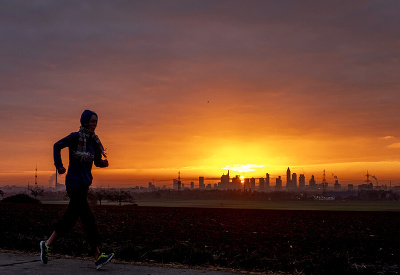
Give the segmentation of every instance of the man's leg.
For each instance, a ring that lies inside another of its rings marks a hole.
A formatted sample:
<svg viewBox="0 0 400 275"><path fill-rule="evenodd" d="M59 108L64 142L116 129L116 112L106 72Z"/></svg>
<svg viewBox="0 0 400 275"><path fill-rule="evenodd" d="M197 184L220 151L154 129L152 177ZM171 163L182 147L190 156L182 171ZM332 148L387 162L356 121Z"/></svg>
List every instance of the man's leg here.
<svg viewBox="0 0 400 275"><path fill-rule="evenodd" d="M78 189L70 187L67 187L67 191L69 198L70 196L70 201L67 209L63 217L55 226L55 231L51 235L47 241L40 241L41 256L41 260L45 265L48 261L48 256L51 250L51 247L55 241L59 236L64 234L70 230L76 223L78 219L79 215L80 202Z"/></svg>

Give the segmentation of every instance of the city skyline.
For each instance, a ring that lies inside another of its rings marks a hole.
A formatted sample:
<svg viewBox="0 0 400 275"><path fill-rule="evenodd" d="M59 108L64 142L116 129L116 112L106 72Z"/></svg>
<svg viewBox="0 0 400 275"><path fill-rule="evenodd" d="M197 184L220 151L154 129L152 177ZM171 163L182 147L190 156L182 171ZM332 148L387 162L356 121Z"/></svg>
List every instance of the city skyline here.
<svg viewBox="0 0 400 275"><path fill-rule="evenodd" d="M105 181L99 180L94 180L92 187L99 188L107 187L108 188L116 187L121 188L131 188L137 186L143 187L152 186L156 188L161 187L175 189L175 185L180 181L182 185L187 187L190 185L193 190L194 183L199 188L208 186L217 187L220 189L231 189L235 180L238 185L235 189L249 188L254 190L268 184L269 188L281 186L279 188L292 189L308 187L313 180L314 187L321 186L325 183L326 187L333 188L336 184L339 186L346 186L350 184L356 186L364 184L367 182L377 186L382 185L386 185L391 187L400 186L400 181L386 180L388 179L381 180L367 170L363 176L357 179L341 179L336 175L323 170L320 175L311 173L312 174L292 172L289 166L286 170L286 176L281 176L285 173L271 174L266 172L262 175L246 177L238 173L230 174L229 169L226 174L223 172L221 177L216 176L212 177L199 176L195 177L181 177L181 171L177 172L177 177L167 178L154 177L150 179L131 179L128 183L122 184L116 180ZM65 178L65 174L61 175L52 174L48 179L41 177L38 178L38 171L35 169L32 176L32 180L24 184L16 184L12 181L8 182L2 182L0 186L32 186L36 184L41 187L52 187L63 186Z"/></svg>
<svg viewBox="0 0 400 275"><path fill-rule="evenodd" d="M44 185L54 173L52 147L56 141L79 129L82 110L91 109L99 115L97 133L107 151L110 165L107 169L93 169L95 184L125 186L137 180L145 184L152 179L166 182L176 177L177 171L181 171L185 178L216 177L226 170L234 171L248 177L260 177L266 171L283 179L288 166L298 174L315 175L317 180L324 169L338 176L341 182L361 179L368 169L381 181L400 182L400 116L398 88L400 84L399 17L400 3L395 1L347 1L331 2L308 0L299 2L283 1L251 1L251 5L242 1L137 1L121 2L73 0L67 3L50 1L31 2L5 1L0 12L1 58L0 91L0 184L23 185L34 181L32 174L37 163L40 183ZM68 165L68 153L66 148L62 153L64 165Z"/></svg>

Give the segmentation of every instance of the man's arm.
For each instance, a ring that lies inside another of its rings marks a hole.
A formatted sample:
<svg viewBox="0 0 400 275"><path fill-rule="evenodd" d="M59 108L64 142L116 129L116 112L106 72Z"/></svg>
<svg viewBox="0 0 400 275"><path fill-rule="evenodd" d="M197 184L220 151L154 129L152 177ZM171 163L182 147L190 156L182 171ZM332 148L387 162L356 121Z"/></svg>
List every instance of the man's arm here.
<svg viewBox="0 0 400 275"><path fill-rule="evenodd" d="M54 164L60 175L66 172L66 170L63 165L61 157L61 149L66 148L64 147L69 147L71 144L76 138L73 132L71 134L55 143L53 147L53 150Z"/></svg>

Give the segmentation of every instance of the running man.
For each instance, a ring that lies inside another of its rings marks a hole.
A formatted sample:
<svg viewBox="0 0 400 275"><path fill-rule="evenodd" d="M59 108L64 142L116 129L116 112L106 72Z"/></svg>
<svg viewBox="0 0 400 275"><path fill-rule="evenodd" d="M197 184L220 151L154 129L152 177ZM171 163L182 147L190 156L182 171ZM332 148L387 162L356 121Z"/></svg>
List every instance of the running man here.
<svg viewBox="0 0 400 275"><path fill-rule="evenodd" d="M94 257L96 268L99 269L107 263L113 258L114 253L108 254L100 253L99 246L100 238L94 215L91 210L87 200L88 191L92 181L92 176L91 172L93 163L98 167L108 167L108 161L101 142L95 132L97 126L98 118L96 113L86 109L82 114L80 121L81 126L78 132L74 132L54 144L54 164L59 174L64 174L66 170L63 165L61 158L61 149L69 147L69 164L65 182L67 193L70 199L68 207L63 217L55 226L55 228L49 239L40 242L41 256L41 261L47 265L49 253L54 242L57 238L62 236L74 227L79 217L83 225L87 239ZM104 161L101 156L104 156Z"/></svg>

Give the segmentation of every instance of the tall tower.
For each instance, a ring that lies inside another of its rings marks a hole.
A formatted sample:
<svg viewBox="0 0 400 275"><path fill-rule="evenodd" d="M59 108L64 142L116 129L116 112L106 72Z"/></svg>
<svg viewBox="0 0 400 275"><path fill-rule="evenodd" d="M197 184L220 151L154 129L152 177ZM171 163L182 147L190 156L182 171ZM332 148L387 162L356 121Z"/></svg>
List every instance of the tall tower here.
<svg viewBox="0 0 400 275"><path fill-rule="evenodd" d="M291 172L289 166L286 173L287 177L286 175L286 185L287 187L290 186L291 180Z"/></svg>
<svg viewBox="0 0 400 275"><path fill-rule="evenodd" d="M37 187L37 165L36 163L35 176L35 187Z"/></svg>

